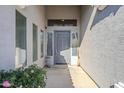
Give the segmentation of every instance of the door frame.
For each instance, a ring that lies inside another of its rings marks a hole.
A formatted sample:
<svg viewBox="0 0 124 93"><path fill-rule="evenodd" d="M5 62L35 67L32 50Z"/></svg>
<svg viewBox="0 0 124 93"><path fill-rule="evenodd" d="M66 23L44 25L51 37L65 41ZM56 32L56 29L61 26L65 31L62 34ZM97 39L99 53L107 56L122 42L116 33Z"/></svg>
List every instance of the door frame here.
<svg viewBox="0 0 124 93"><path fill-rule="evenodd" d="M61 30L70 31L70 35L71 33L70 38L70 42L71 48L70 46L71 52L71 64L69 65L74 65L77 64L77 60L76 63L74 60L74 64L73 64L72 60L73 62L72 49L72 42L73 44L72 40L73 41L72 37L72 33L76 32L74 31L78 32L78 36L79 34L79 28L77 27L63 26L65 27L61 26L54 26L52 27L48 26L46 30L47 33L53 33L52 34L52 43L53 41L52 45L52 49L53 51L52 56L49 56L46 54L47 55L46 60L46 62L47 64L52 66L55 65L54 62L54 54L53 56L54 52L54 31L60 31ZM47 35L46 33L46 41L47 39ZM46 49L47 52L47 47ZM47 42L46 45L47 46Z"/></svg>
<svg viewBox="0 0 124 93"><path fill-rule="evenodd" d="M54 56L55 58L54 53L55 45L54 47L55 43L55 40L54 42L55 36L55 32L58 32L56 31L61 32L69 32L70 37L69 41L70 39L70 50L69 48L70 54L70 60L69 64L71 64L71 47L72 43L71 40L72 42L71 37L71 33L72 35L71 30L54 30L53 33L53 61L55 66L56 62L55 64L55 60Z"/></svg>

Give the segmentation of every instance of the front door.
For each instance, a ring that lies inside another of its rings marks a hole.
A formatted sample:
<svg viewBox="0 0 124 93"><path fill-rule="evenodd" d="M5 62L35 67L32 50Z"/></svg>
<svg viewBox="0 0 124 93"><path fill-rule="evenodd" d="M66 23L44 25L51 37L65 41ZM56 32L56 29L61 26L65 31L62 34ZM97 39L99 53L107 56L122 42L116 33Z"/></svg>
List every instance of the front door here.
<svg viewBox="0 0 124 93"><path fill-rule="evenodd" d="M67 64L65 63L69 64L70 62L71 57L70 50L70 31L55 31L54 34L54 63L57 64Z"/></svg>

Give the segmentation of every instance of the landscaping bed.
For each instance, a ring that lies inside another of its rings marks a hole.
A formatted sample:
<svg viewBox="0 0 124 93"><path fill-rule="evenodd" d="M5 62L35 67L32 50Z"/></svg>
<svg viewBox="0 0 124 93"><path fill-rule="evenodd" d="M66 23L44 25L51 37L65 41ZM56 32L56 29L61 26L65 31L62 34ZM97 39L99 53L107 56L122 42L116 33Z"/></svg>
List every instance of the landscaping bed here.
<svg viewBox="0 0 124 93"><path fill-rule="evenodd" d="M22 67L15 70L11 70L7 71L1 70L0 73L0 88L41 88L45 87L46 83L46 71L42 68L41 68L36 65L32 65L26 68Z"/></svg>

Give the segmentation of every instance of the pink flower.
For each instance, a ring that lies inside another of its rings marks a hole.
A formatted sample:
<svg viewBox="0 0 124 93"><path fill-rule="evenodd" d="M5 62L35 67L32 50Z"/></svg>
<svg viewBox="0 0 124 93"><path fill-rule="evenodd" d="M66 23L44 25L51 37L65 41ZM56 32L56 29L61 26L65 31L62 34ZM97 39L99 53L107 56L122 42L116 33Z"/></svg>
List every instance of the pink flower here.
<svg viewBox="0 0 124 93"><path fill-rule="evenodd" d="M3 87L7 87L6 88L11 86L11 85L8 80L5 80L3 83Z"/></svg>

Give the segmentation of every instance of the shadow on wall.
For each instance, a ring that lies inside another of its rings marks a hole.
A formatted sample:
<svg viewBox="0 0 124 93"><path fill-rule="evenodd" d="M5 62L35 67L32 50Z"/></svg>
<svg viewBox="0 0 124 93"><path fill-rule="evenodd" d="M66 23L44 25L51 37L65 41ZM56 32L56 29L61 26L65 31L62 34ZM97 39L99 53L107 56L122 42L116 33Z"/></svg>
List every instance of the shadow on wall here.
<svg viewBox="0 0 124 93"><path fill-rule="evenodd" d="M105 9L101 11L97 11L93 22L91 28L97 24L101 21L105 19L107 17L111 15L115 16L115 15L119 9L122 5L108 5ZM91 16L93 9L93 7L89 6L83 6L81 13L82 11L82 20L80 20L84 22L82 23L81 24L81 30L82 28L80 35L80 42L79 46L80 46L85 34L87 26L89 22L89 20Z"/></svg>
<svg viewBox="0 0 124 93"><path fill-rule="evenodd" d="M111 15L114 16L115 16L115 15L119 9L122 5L110 5L108 6L103 10L101 11L97 10L99 11L97 11L93 22L91 27L95 26L95 25L107 17Z"/></svg>

